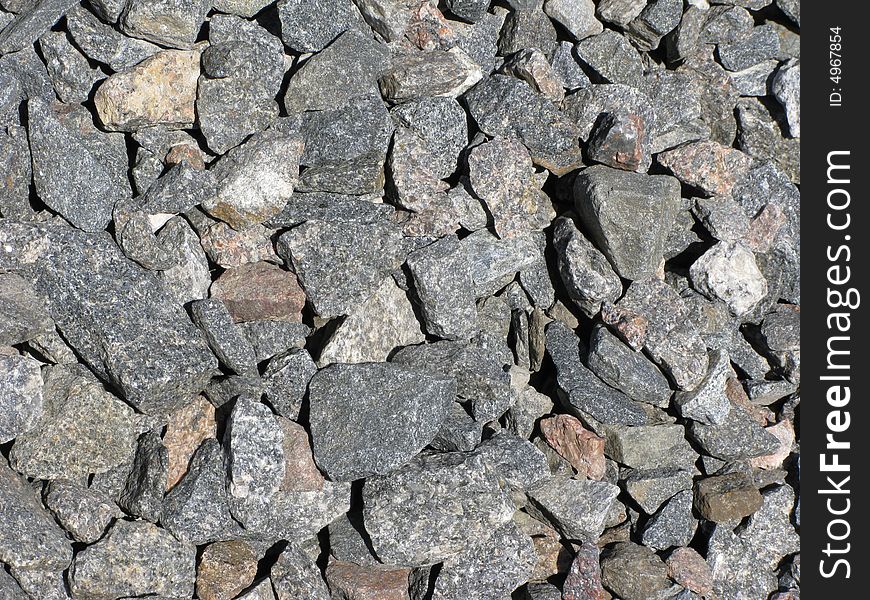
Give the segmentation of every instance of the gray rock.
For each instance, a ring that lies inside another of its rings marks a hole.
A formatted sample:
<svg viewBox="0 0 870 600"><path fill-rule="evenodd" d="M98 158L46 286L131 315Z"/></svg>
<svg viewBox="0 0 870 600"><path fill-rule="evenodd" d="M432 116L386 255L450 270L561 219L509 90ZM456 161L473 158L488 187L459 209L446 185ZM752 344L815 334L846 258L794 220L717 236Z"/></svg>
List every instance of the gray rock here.
<svg viewBox="0 0 870 600"><path fill-rule="evenodd" d="M650 96L644 91L632 86L620 84L594 84L586 87L568 95L563 102L563 114L574 122L579 129L580 136L583 141L589 139L599 119L603 113L617 113L622 112L639 115L648 128L653 132L657 130L657 116L652 104ZM681 103L680 110L685 111L687 106Z"/></svg>
<svg viewBox="0 0 870 600"><path fill-rule="evenodd" d="M740 40L729 43L719 43L718 48L718 56L720 61L725 68L732 71L739 71L757 64L765 60L776 57L780 49L779 36L770 24L756 26L748 36Z"/></svg>
<svg viewBox="0 0 870 600"><path fill-rule="evenodd" d="M468 410L459 402L453 402L450 406L439 431L429 445L436 450L443 452L468 451L475 449L480 443L485 423L475 420Z"/></svg>
<svg viewBox="0 0 870 600"><path fill-rule="evenodd" d="M209 35L210 46L202 53L203 72L198 81L196 107L198 123L210 149L219 155L241 143L249 135L263 130L278 117L278 106L275 100L281 86L284 74L284 56L281 42L261 27L235 17L216 15L210 20Z"/></svg>
<svg viewBox="0 0 870 600"><path fill-rule="evenodd" d="M520 530L515 523L509 522L497 529L482 543L469 546L459 554L445 561L435 580L431 598L441 600L464 598L496 599L505 597L528 580L538 559L532 539Z"/></svg>
<svg viewBox="0 0 870 600"><path fill-rule="evenodd" d="M739 92L735 87L727 71L713 59L712 54L708 51L691 57L677 70L687 75L696 83L702 108L701 120L710 130L709 137L714 141L728 146L732 145L736 127L733 114L734 106L739 98ZM685 14L689 14L695 9L693 8Z"/></svg>
<svg viewBox="0 0 870 600"><path fill-rule="evenodd" d="M283 447L284 436L278 423L268 406L252 399L240 397L233 408L228 425L227 463L229 476L229 492L232 497L243 499L249 498L266 501L279 489L285 473L285 459Z"/></svg>
<svg viewBox="0 0 870 600"><path fill-rule="evenodd" d="M514 489L525 490L532 488L538 482L550 477L546 456L531 443L527 440L520 438L509 432L502 431L483 442L474 450L473 454L477 455Z"/></svg>
<svg viewBox="0 0 870 600"><path fill-rule="evenodd" d="M607 385L583 364L580 357L580 339L563 323L555 322L546 327L546 348L556 367L558 387L567 395L565 408L581 417L588 415L605 424L622 424L630 426L647 424L646 414L639 404L631 400L622 392Z"/></svg>
<svg viewBox="0 0 870 600"><path fill-rule="evenodd" d="M777 60L771 59L759 63L739 71L731 72L730 76L734 85L742 96L752 96L759 97L768 95L773 74L779 64Z"/></svg>
<svg viewBox="0 0 870 600"><path fill-rule="evenodd" d="M193 300L202 299L208 296L208 291L211 284L211 276L207 257L200 244L200 239L184 218L174 217L156 234L163 248L172 248L174 266L158 273L158 279L162 285L167 296L178 306L182 306Z"/></svg>
<svg viewBox="0 0 870 600"><path fill-rule="evenodd" d="M242 230L262 222L279 213L293 193L299 174L299 166L304 147L303 141L292 128L284 124L273 127L248 139L244 144L235 148L223 156L212 169L217 183L216 193L202 202L202 208L212 216L225 222L235 229Z"/></svg>
<svg viewBox="0 0 870 600"><path fill-rule="evenodd" d="M84 102L88 97L95 83L103 77L99 70L91 68L86 59L68 40L65 33L50 31L39 38L39 46L46 63L46 67L53 82L56 91L61 101L71 103Z"/></svg>
<svg viewBox="0 0 870 600"><path fill-rule="evenodd" d="M502 238L512 237L531 230L541 230L548 224L551 217L552 208L536 182L534 168L529 152L518 139L498 137L474 148L468 155L469 180L473 191L483 202L492 216L496 233Z"/></svg>
<svg viewBox="0 0 870 600"><path fill-rule="evenodd" d="M536 93L527 83L506 75L493 75L476 86L464 96L469 113L482 131L490 136L517 137L528 149L534 163L547 169L555 175L563 175L583 165L578 141L579 133L577 126L569 117L564 115L544 96Z"/></svg>
<svg viewBox="0 0 870 600"><path fill-rule="evenodd" d="M313 192L309 193L294 193L283 210L266 222L267 226L275 229L295 226L310 220L332 222L330 221L368 224L391 220L395 214L395 208L385 203L378 203L351 195L323 192Z"/></svg>
<svg viewBox="0 0 870 600"><path fill-rule="evenodd" d="M42 569L58 571L65 569L72 559L72 548L63 531L54 521L51 515L43 507L37 494L26 480L4 465L0 465L0 528L0 560L11 567L19 569Z"/></svg>
<svg viewBox="0 0 870 600"><path fill-rule="evenodd" d="M659 467L673 467L685 469L691 468L697 458L697 454L692 449L685 437L685 430L681 425L646 425L630 427L619 425L609 425L604 427L606 438L605 452L608 457L625 466L637 469L651 469Z"/></svg>
<svg viewBox="0 0 870 600"><path fill-rule="evenodd" d="M624 487L629 496L636 502L645 513L651 515L657 512L663 503L680 492L692 489L692 473L678 468L665 467L645 470L631 470L623 477Z"/></svg>
<svg viewBox="0 0 870 600"><path fill-rule="evenodd" d="M355 98L377 94L377 78L390 57L387 49L359 31L351 29L343 33L324 49L306 61L290 80L284 96L284 104L288 114L311 110L334 110L348 105Z"/></svg>
<svg viewBox="0 0 870 600"><path fill-rule="evenodd" d="M52 105L38 99L32 99L27 103L28 119L28 132L33 163L34 184L40 199L80 229L93 232L103 229L111 219L114 204L129 197L130 191L126 176L126 151L122 135L100 133L91 123L91 117L80 107Z"/></svg>
<svg viewBox="0 0 870 600"><path fill-rule="evenodd" d="M394 103L399 103L427 97L458 97L483 78L483 74L478 65L459 48L454 48L448 51L435 50L427 52L413 52L394 56L389 66L380 77L379 82L380 91L384 98Z"/></svg>
<svg viewBox="0 0 870 600"><path fill-rule="evenodd" d="M265 7L269 4L269 0L212 0L212 4L215 9L224 13L236 15L247 18L253 17Z"/></svg>
<svg viewBox="0 0 870 600"><path fill-rule="evenodd" d="M468 339L477 330L477 315L474 289L470 268L457 236L453 235L443 238L410 254L407 259L407 265L413 279L414 287L421 302L421 309L426 331L431 334L445 339Z"/></svg>
<svg viewBox="0 0 870 600"><path fill-rule="evenodd" d="M198 300L191 303L190 308L192 319L203 332L210 347L222 364L239 375L257 375L256 355L253 348L244 335L241 329L234 323L223 301L218 298L213 298L206 300Z"/></svg>
<svg viewBox="0 0 870 600"><path fill-rule="evenodd" d="M627 25L640 14L645 7L646 3L642 0L602 0L597 7L597 15L609 23L622 27Z"/></svg>
<svg viewBox="0 0 870 600"><path fill-rule="evenodd" d="M737 241L741 239L747 234L750 224L750 220L741 206L728 197L716 197L712 198L696 198L693 213L701 222L701 223L714 238L721 241Z"/></svg>
<svg viewBox="0 0 870 600"><path fill-rule="evenodd" d="M608 29L597 35L584 39L577 44L575 51L580 61L585 64L608 82L633 86L637 85L643 73L643 65L641 57L626 37L612 30Z"/></svg>
<svg viewBox="0 0 870 600"><path fill-rule="evenodd" d="M680 547L688 545L694 537L698 522L693 516L692 511L693 496L691 491L684 490L667 500L660 510L651 517L644 528L641 539L644 545L659 550L663 550L674 547Z"/></svg>
<svg viewBox="0 0 870 600"><path fill-rule="evenodd" d="M401 245L401 232L394 226L386 222L378 222L370 224L354 223L336 223L325 221L310 220L280 236L278 243L278 252L297 275L309 301L318 315L325 318L350 314L358 306L374 294L388 274L400 265L404 257Z"/></svg>
<svg viewBox="0 0 870 600"><path fill-rule="evenodd" d="M648 600L660 597L667 597L672 585L668 575L667 567L651 548L628 542L619 542L601 556L602 584L615 595L626 600Z"/></svg>
<svg viewBox="0 0 870 600"><path fill-rule="evenodd" d="M104 472L131 459L135 448L136 428L139 420L131 408L108 392L86 371L56 365L46 372L43 390L44 411L29 432L18 435L10 455L10 464L18 471L30 477L42 479L73 478Z"/></svg>
<svg viewBox="0 0 870 600"><path fill-rule="evenodd" d="M77 47L89 58L105 65L117 72L124 71L130 68L159 51L160 47L145 41L125 36L112 27L102 22L83 6L75 6L67 12L66 20L68 29Z"/></svg>
<svg viewBox="0 0 870 600"><path fill-rule="evenodd" d="M615 168L632 171L646 172L650 167L652 160L650 153L651 147L651 141L649 128L640 115L627 113L606 113L593 132L587 148L587 156L593 160Z"/></svg>
<svg viewBox="0 0 870 600"><path fill-rule="evenodd" d="M157 279L123 257L106 234L86 235L66 227L40 228L7 224L0 227L0 239L15 250L0 262L13 258L21 274L33 284L66 341L95 373L118 388L127 401L146 413L167 413L204 388L217 364L204 341L181 309L169 301ZM35 257L22 251L27 242L52 248L53 252ZM81 305L88 305L89 311L81 311Z"/></svg>
<svg viewBox="0 0 870 600"><path fill-rule="evenodd" d="M460 243L460 248L470 270L476 297L484 298L496 293L514 279L517 272L522 272L534 266L536 262L542 260L542 248L545 244L544 234L537 232L518 232L510 237L499 238L488 230L479 230L463 238Z"/></svg>
<svg viewBox="0 0 870 600"><path fill-rule="evenodd" d="M548 479L528 491L528 495L531 503L527 509L540 520L551 523L564 537L573 540L596 542L605 528L612 508L620 489L614 485L603 481L579 480L559 476Z"/></svg>
<svg viewBox="0 0 870 600"><path fill-rule="evenodd" d="M300 323L293 323L277 321L262 320L238 324L243 333L254 350L257 363L262 362L270 359L289 350L302 348L306 342L306 338L312 331L311 327Z"/></svg>
<svg viewBox="0 0 870 600"><path fill-rule="evenodd" d="M486 12L480 20L472 25L468 25L456 22L451 25L456 33L458 46L487 73L492 72L497 65L498 42L499 36L508 12L505 8L495 6L493 12Z"/></svg>
<svg viewBox="0 0 870 600"><path fill-rule="evenodd" d="M602 33L603 29L601 22L595 17L595 6L591 0L545 0L543 8L545 13L552 19L564 27L576 41Z"/></svg>
<svg viewBox="0 0 870 600"><path fill-rule="evenodd" d="M160 45L178 48L188 48L193 44L212 4L206 0L130 0L120 16L119 25L122 31L130 36L147 40Z"/></svg>
<svg viewBox="0 0 870 600"><path fill-rule="evenodd" d="M164 595L168 597L187 597L193 595L195 578L196 549L193 545L176 540L170 533L150 523L142 521L131 522L118 520L103 539L79 553L70 569L70 587L74 597L116 597L150 595Z"/></svg>
<svg viewBox="0 0 870 600"><path fill-rule="evenodd" d="M731 404L726 393L726 381L732 372L728 352L721 350L713 350L710 354L709 369L703 380L691 391L678 391L674 397L674 404L682 417L711 425L721 424L725 421L731 408Z"/></svg>
<svg viewBox="0 0 870 600"><path fill-rule="evenodd" d="M498 358L478 347L462 342L441 341L406 348L397 352L391 359L394 362L456 379L456 393L459 398L470 403L475 420L484 423L499 418L510 405L510 377L504 370Z"/></svg>
<svg viewBox="0 0 870 600"><path fill-rule="evenodd" d="M574 201L583 222L594 241L611 263L619 275L628 279L641 279L656 272L662 259L667 234L674 222L679 202L679 185L676 179L666 176L631 173L602 166L595 166L584 170L577 177L574 188Z"/></svg>
<svg viewBox="0 0 870 600"><path fill-rule="evenodd" d="M341 364L332 365L316 373L309 384L310 417L314 457L319 467L334 481L348 481L387 473L406 463L435 438L455 394L455 384L451 378L424 373L418 370L387 363L364 363L355 365Z"/></svg>
<svg viewBox="0 0 870 600"><path fill-rule="evenodd" d="M434 564L457 555L470 545L484 541L498 526L510 521L514 508L505 491L500 488L496 477L480 458L463 453L447 453L435 455L421 455L391 474L367 479L363 487L364 523L378 558L390 564L419 565Z"/></svg>
<svg viewBox="0 0 870 600"><path fill-rule="evenodd" d="M293 598L308 598L312 600L329 600L330 596L329 590L316 564L299 549L293 546L288 546L281 554L272 569L271 574L272 585L276 593L278 600L289 600Z"/></svg>
<svg viewBox="0 0 870 600"><path fill-rule="evenodd" d="M736 142L739 149L761 162L771 161L788 179L795 183L800 182L799 139L786 137L782 128L768 106L755 99L744 98L738 102L736 111L738 128ZM739 183L735 188L742 187Z"/></svg>
<svg viewBox="0 0 870 600"><path fill-rule="evenodd" d="M771 454L779 448L779 440L752 419L746 411L733 404L725 419L721 424L713 425L692 421L687 428L688 433L705 454L728 461L733 461Z"/></svg>
<svg viewBox="0 0 870 600"><path fill-rule="evenodd" d="M39 425L39 420L43 413L43 381L40 369L40 363L28 357L15 354L5 355L0 354L0 443L5 443L31 430Z"/></svg>
<svg viewBox="0 0 870 600"><path fill-rule="evenodd" d="M193 455L186 473L165 497L162 509L161 524L178 539L197 545L220 540L237 539L242 533L242 528L231 516L227 487L227 472L219 443L213 439L205 439Z"/></svg>
<svg viewBox="0 0 870 600"><path fill-rule="evenodd" d="M60 524L76 541L88 544L94 543L101 538L112 520L122 515L112 500L96 490L89 489L69 480L55 480L50 483L45 493L45 503Z"/></svg>
<svg viewBox="0 0 870 600"><path fill-rule="evenodd" d="M778 8L794 23L800 27L800 2L796 0L776 0L775 3Z"/></svg>
<svg viewBox="0 0 870 600"><path fill-rule="evenodd" d="M131 471L127 478L126 484L119 498L119 506L129 513L155 523L160 519L163 499L167 484L169 454L158 433L151 431L140 437Z"/></svg>
<svg viewBox="0 0 870 600"><path fill-rule="evenodd" d="M738 317L747 314L767 295L768 288L767 281L759 269L753 253L740 242L719 242L691 265L690 272L693 287L711 299L718 299L726 303L733 314Z"/></svg>
<svg viewBox="0 0 870 600"><path fill-rule="evenodd" d="M0 575L0 596L8 600L29 600L30 597L24 592L14 578L4 570Z"/></svg>
<svg viewBox="0 0 870 600"><path fill-rule="evenodd" d="M603 301L615 301L622 292L622 283L607 261L604 255L595 248L576 227L571 219L562 217L557 219L553 232L553 244L557 253L557 262L560 274L569 296L581 309L585 308L591 313L595 313Z"/></svg>
<svg viewBox="0 0 870 600"><path fill-rule="evenodd" d="M447 0L446 4L449 11L454 15L460 18L473 23L482 19L487 12L490 4L490 0Z"/></svg>
<svg viewBox="0 0 870 600"><path fill-rule="evenodd" d="M359 27L362 23L361 16L355 6L351 3L340 0L317 1L311 0L283 0L276 5L281 22L281 31L282 39L287 46L299 52L319 52L338 36L349 29ZM261 4L268 4L265 0Z"/></svg>
<svg viewBox="0 0 870 600"><path fill-rule="evenodd" d="M307 350L303 349L292 349L275 357L269 361L263 375L266 384L264 389L265 397L279 414L290 419L298 419L309 381L318 369Z"/></svg>
<svg viewBox="0 0 870 600"><path fill-rule="evenodd" d="M676 28L680 23L683 12L683 4L678 0L656 0L643 7L639 15L628 24L628 32L635 44L643 51L653 50L658 47L662 38Z"/></svg>
<svg viewBox="0 0 870 600"><path fill-rule="evenodd" d="M620 390L633 399L664 408L669 404L672 393L667 379L654 364L641 354L633 351L619 340L604 327L600 325L594 329L590 343L588 365L591 370L606 383Z"/></svg>
<svg viewBox="0 0 870 600"><path fill-rule="evenodd" d="M6 128L0 127L0 168L11 177L0 185L0 214L7 218L27 220L33 213L29 200L32 171L30 151L25 128L11 123ZM8 98L11 103L17 105L17 99ZM4 111L0 105L0 115Z"/></svg>
<svg viewBox="0 0 870 600"><path fill-rule="evenodd" d="M550 56L557 42L557 32L552 22L540 7L540 2L526 10L514 10L508 14L502 27L498 43L499 55L507 56L523 49L534 48L542 51L545 55Z"/></svg>
<svg viewBox="0 0 870 600"><path fill-rule="evenodd" d="M369 541L361 520L361 515L350 513L331 522L328 527L330 554L336 559L343 562L350 562L362 566L375 566L380 564L370 547Z"/></svg>
<svg viewBox="0 0 870 600"><path fill-rule="evenodd" d="M771 90L774 96L784 109L791 137L800 138L800 59L791 59L779 67L772 81Z"/></svg>
<svg viewBox="0 0 870 600"><path fill-rule="evenodd" d="M52 26L75 4L75 0L35 0L22 6L20 11L13 20L0 30L0 54L7 54L21 50L32 44L47 30Z"/></svg>
<svg viewBox="0 0 870 600"><path fill-rule="evenodd" d="M561 41L554 52L550 62L553 74L562 84L565 89L571 91L587 87L591 84L588 77L582 69L576 59L574 53L574 45L566 41Z"/></svg>

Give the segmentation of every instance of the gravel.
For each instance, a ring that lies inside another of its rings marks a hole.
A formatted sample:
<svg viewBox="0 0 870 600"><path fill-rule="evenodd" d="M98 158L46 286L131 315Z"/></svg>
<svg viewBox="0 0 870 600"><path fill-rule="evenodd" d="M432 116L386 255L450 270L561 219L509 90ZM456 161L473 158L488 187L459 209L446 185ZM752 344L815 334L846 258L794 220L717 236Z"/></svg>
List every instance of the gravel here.
<svg viewBox="0 0 870 600"><path fill-rule="evenodd" d="M800 322L800 9L795 0L354 0L0 0L0 597L117 600L141 597L215 600L356 599L408 600L793 598L799 596Z"/></svg>

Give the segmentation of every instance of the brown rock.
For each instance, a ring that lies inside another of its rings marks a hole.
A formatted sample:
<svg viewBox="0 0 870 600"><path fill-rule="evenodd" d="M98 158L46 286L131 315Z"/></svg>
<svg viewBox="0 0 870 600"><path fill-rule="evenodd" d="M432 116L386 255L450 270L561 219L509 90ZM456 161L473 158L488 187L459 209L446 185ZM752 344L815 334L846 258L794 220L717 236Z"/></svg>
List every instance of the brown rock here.
<svg viewBox="0 0 870 600"><path fill-rule="evenodd" d="M161 125L178 128L192 127L196 119L195 106L200 57L200 50L166 50L157 53L128 70L111 76L101 84L94 97L95 106L100 120L108 130L133 131L143 127Z"/></svg>
<svg viewBox="0 0 870 600"><path fill-rule="evenodd" d="M224 268L231 268L274 258L275 263L281 261L276 257L266 228L261 225L256 225L239 232L220 220L210 225L200 233L200 241L203 249L211 260Z"/></svg>
<svg viewBox="0 0 870 600"><path fill-rule="evenodd" d="M754 252L764 253L770 250L779 232L786 223L787 218L782 208L776 204L768 203L761 210L750 222L749 228L744 238L744 243Z"/></svg>
<svg viewBox="0 0 870 600"><path fill-rule="evenodd" d="M280 490L285 491L314 491L323 489L324 478L314 462L309 436L304 427L286 418L278 416L277 419L284 435L283 447L285 459L285 474Z"/></svg>
<svg viewBox="0 0 870 600"><path fill-rule="evenodd" d="M525 81L535 90L554 102L561 102L564 97L564 88L562 83L555 74L545 55L539 49L527 49L519 51L509 59L502 68L501 71Z"/></svg>
<svg viewBox="0 0 870 600"><path fill-rule="evenodd" d="M697 188L706 194L712 196L730 194L734 184L744 176L751 164L751 158L740 151L709 140L690 142L658 154L658 162L670 171L683 183Z"/></svg>
<svg viewBox="0 0 870 600"><path fill-rule="evenodd" d="M601 579L601 572L599 564L599 551L596 545L586 542L580 547L572 563L568 574L563 585L562 600L602 600L606 599L606 593L602 586Z"/></svg>
<svg viewBox="0 0 870 600"><path fill-rule="evenodd" d="M743 473L731 473L729 474L705 478L695 484L694 497L694 506L703 518L719 523L739 521L745 517L754 514L763 504L763 498L753 483L751 477Z"/></svg>
<svg viewBox="0 0 870 600"><path fill-rule="evenodd" d="M651 164L649 128L640 114L617 112L615 113L606 113L592 134L587 152L588 157L593 160L618 169L633 171L646 172Z"/></svg>
<svg viewBox="0 0 870 600"><path fill-rule="evenodd" d="M636 351L640 351L644 346L649 322L646 317L625 307L604 302L601 309L601 317L604 323L610 326L624 342Z"/></svg>
<svg viewBox="0 0 870 600"><path fill-rule="evenodd" d="M578 419L569 415L560 414L540 421L541 431L547 442L557 453L568 461L581 474L593 480L600 480L604 478L606 466L604 453L605 439L586 429Z"/></svg>
<svg viewBox="0 0 870 600"><path fill-rule="evenodd" d="M522 532L531 538L538 558L537 562L528 580L533 581L546 581L552 576L558 574L563 575L568 573L571 565L573 551L567 546L560 542L560 535L555 529L524 512L519 511L514 514L513 520Z"/></svg>
<svg viewBox="0 0 870 600"><path fill-rule="evenodd" d="M771 454L750 459L750 465L763 469L777 469L782 467L783 461L790 455L795 438L795 432L792 423L789 419L785 419L765 429L772 434L781 442L779 448Z"/></svg>
<svg viewBox="0 0 870 600"><path fill-rule="evenodd" d="M712 590L713 578L710 567L703 557L694 549L685 547L675 549L666 560L669 576L679 584L693 592L702 595L707 595Z"/></svg>
<svg viewBox="0 0 870 600"><path fill-rule="evenodd" d="M735 377L729 377L726 381L726 386L725 393L729 400L735 405L741 408L749 414L755 422L762 426L766 426L768 424L765 407L759 407L751 402L741 382Z"/></svg>
<svg viewBox="0 0 870 600"><path fill-rule="evenodd" d="M242 265L225 271L211 286L211 297L221 298L226 305L235 323L259 320L270 320L292 322L301 322L301 312L305 302L305 295L298 283L296 275L268 262L259 262Z"/></svg>
<svg viewBox="0 0 870 600"><path fill-rule="evenodd" d="M340 561L331 561L328 566L325 575L333 598L344 598L348 600L408 600L408 595L410 569L381 566L361 566L353 563Z"/></svg>
<svg viewBox="0 0 870 600"><path fill-rule="evenodd" d="M198 597L202 600L229 600L235 597L252 583L257 571L257 557L252 547L246 542L239 540L215 542L209 545L202 553L197 571L196 584L196 590Z"/></svg>
<svg viewBox="0 0 870 600"><path fill-rule="evenodd" d="M204 154L199 148L191 144L183 143L172 146L164 159L164 163L168 166L172 166L180 163L186 160L190 166L197 170L205 170Z"/></svg>
<svg viewBox="0 0 870 600"><path fill-rule="evenodd" d="M167 491L171 490L187 471L190 459L196 450L205 439L216 437L215 408L204 396L199 396L178 410L170 416L162 442L168 451Z"/></svg>

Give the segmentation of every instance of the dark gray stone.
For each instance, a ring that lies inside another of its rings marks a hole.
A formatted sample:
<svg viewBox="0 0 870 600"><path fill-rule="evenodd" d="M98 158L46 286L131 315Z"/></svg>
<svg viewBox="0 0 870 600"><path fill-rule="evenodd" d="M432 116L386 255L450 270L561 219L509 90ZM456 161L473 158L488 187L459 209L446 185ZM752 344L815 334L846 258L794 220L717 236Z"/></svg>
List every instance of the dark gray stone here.
<svg viewBox="0 0 870 600"><path fill-rule="evenodd" d="M591 313L596 313L603 301L615 301L622 292L622 283L607 261L604 255L595 248L576 227L571 219L561 217L556 220L553 232L553 244L557 253L557 262L560 274L569 296L581 309L585 308Z"/></svg>
<svg viewBox="0 0 870 600"><path fill-rule="evenodd" d="M780 47L779 37L775 29L769 25L760 25L755 27L747 37L731 43L719 43L718 48L718 56L720 61L725 68L732 71L742 70L768 59L773 58L779 53Z"/></svg>
<svg viewBox="0 0 870 600"><path fill-rule="evenodd" d="M644 545L659 550L664 550L674 547L687 546L694 537L698 522L692 514L693 496L691 490L684 490L667 500L660 510L651 517L644 528L641 538Z"/></svg>
<svg viewBox="0 0 870 600"><path fill-rule="evenodd" d="M99 70L91 68L86 58L68 41L65 33L61 32L50 31L40 37L39 42L39 47L46 62L46 67L53 82L56 91L61 101L71 103L81 103L87 99L95 83L104 77Z"/></svg>
<svg viewBox="0 0 870 600"><path fill-rule="evenodd" d="M277 8L281 23L281 38L287 46L299 52L319 52L339 35L349 29L359 27L362 23L361 15L352 3L341 0L283 0L277 4Z"/></svg>
<svg viewBox="0 0 870 600"><path fill-rule="evenodd" d="M481 79L483 74L478 65L459 48L454 48L448 51L435 50L426 52L413 52L394 55L390 65L379 78L379 85L382 96L392 103L400 103L435 96L454 98L462 94Z"/></svg>
<svg viewBox="0 0 870 600"><path fill-rule="evenodd" d="M387 473L406 463L432 441L442 424L455 395L455 382L449 377L425 373L419 370L388 363L363 363L359 364L334 364L316 373L309 384L310 421L315 461L331 480L348 481Z"/></svg>
<svg viewBox="0 0 870 600"><path fill-rule="evenodd" d="M161 518L162 503L167 484L169 454L158 433L151 431L140 437L132 468L119 499L119 506L129 513L155 523Z"/></svg>
<svg viewBox="0 0 870 600"><path fill-rule="evenodd" d="M592 84L575 57L573 44L566 41L561 41L554 52L550 62L552 71L555 76L562 84L565 89L572 91L587 87Z"/></svg>
<svg viewBox="0 0 870 600"><path fill-rule="evenodd" d="M45 503L60 524L76 541L88 544L94 543L101 538L112 520L121 516L121 513L113 501L99 491L85 487L69 480L55 480L46 488Z"/></svg>
<svg viewBox="0 0 870 600"><path fill-rule="evenodd" d="M687 441L685 429L680 425L659 424L628 427L621 425L609 425L604 427L606 438L605 453L610 458L625 466L637 469L651 469L661 467L671 467L690 469L698 457Z"/></svg>
<svg viewBox="0 0 870 600"><path fill-rule="evenodd" d="M709 370L701 382L693 389L689 391L678 391L674 397L674 404L682 417L711 425L720 424L725 421L731 408L731 404L726 393L726 380L733 374L728 353L723 350L714 350L710 353Z"/></svg>
<svg viewBox="0 0 870 600"><path fill-rule="evenodd" d="M661 407L666 407L669 403L672 392L667 379L654 364L641 354L633 351L619 340L604 327L600 325L594 329L590 343L588 367L606 383L620 390L633 399Z"/></svg>
<svg viewBox="0 0 870 600"><path fill-rule="evenodd" d="M557 42L557 32L552 22L539 6L535 6L528 10L515 10L507 15L499 38L498 47L500 55L506 56L523 49L534 48L541 50L545 55L550 56Z"/></svg>
<svg viewBox="0 0 870 600"><path fill-rule="evenodd" d="M305 345L306 337L313 331L309 326L299 323L293 323L277 321L252 321L239 324L237 324L253 348L258 363L268 360L291 349L299 349Z"/></svg>
<svg viewBox="0 0 870 600"><path fill-rule="evenodd" d="M33 216L34 212L30 205L29 199L32 174L31 157L25 128L15 124L11 124L4 128L0 126L0 168L11 177L0 183L0 214L7 218L21 220L26 220ZM17 99L10 98L12 104L17 105ZM0 114L4 111L0 103Z"/></svg>
<svg viewBox="0 0 870 600"><path fill-rule="evenodd" d="M668 597L672 584L668 576L667 566L650 548L630 542L620 542L601 555L602 584L617 597L627 600L648 600L661 597Z"/></svg>
<svg viewBox="0 0 870 600"><path fill-rule="evenodd" d="M257 375L256 355L252 346L245 336L240 327L233 323L232 317L223 302L218 298L203 300L198 300L191 303L190 308L193 321L203 332L210 347L222 364L239 375Z"/></svg>
<svg viewBox="0 0 870 600"><path fill-rule="evenodd" d="M43 381L40 369L40 363L28 357L12 354L8 355L0 355L0 443L5 443L31 430L39 424L39 419L43 413ZM0 284L4 278L0 275Z"/></svg>
<svg viewBox="0 0 870 600"><path fill-rule="evenodd" d="M306 598L313 600L329 600L330 596L329 590L315 562L298 548L291 545L282 552L272 569L271 574L272 585L279 599Z"/></svg>
<svg viewBox="0 0 870 600"><path fill-rule="evenodd" d="M621 475L625 490L644 512L651 515L657 512L663 503L680 492L692 489L692 473L686 470L668 467L643 470L631 470L626 474Z"/></svg>
<svg viewBox="0 0 870 600"><path fill-rule="evenodd" d="M579 127L580 139L585 140L589 139L596 124L603 113L617 113L622 112L639 115L651 131L656 131L657 116L650 99L647 93L637 88L621 84L594 84L568 95L563 102L562 113ZM680 107L685 110L686 106Z"/></svg>
<svg viewBox="0 0 870 600"><path fill-rule="evenodd" d="M449 11L454 15L460 18L473 23L478 21L485 16L490 4L490 0L447 0L446 4Z"/></svg>
<svg viewBox="0 0 870 600"><path fill-rule="evenodd" d="M551 523L565 538L572 540L596 542L604 530L619 491L617 486L603 481L579 480L560 476L550 478L529 490L528 495L531 503L527 509L540 520Z"/></svg>
<svg viewBox="0 0 870 600"><path fill-rule="evenodd" d="M595 17L595 6L591 0L545 0L543 10L550 18L564 27L575 40L581 40L601 33L603 29L601 22Z"/></svg>
<svg viewBox="0 0 870 600"><path fill-rule="evenodd" d="M645 5L640 13L628 25L628 32L632 39L639 48L644 51L654 50L658 47L662 38L676 28L680 23L683 12L683 3L679 0L656 0Z"/></svg>
<svg viewBox="0 0 870 600"><path fill-rule="evenodd" d="M527 490L532 488L539 482L550 477L550 472L545 455L530 442L506 431L500 431L492 437L484 441L474 450L474 454L481 457L512 489Z"/></svg>
<svg viewBox="0 0 870 600"><path fill-rule="evenodd" d="M209 0L129 0L121 15L118 23L122 31L130 36L147 40L160 45L178 48L188 48L193 44L211 6Z"/></svg>
<svg viewBox="0 0 870 600"><path fill-rule="evenodd" d="M464 406L458 402L452 402L439 431L429 446L441 452L468 451L475 449L481 441L482 434L485 423L476 420Z"/></svg>
<svg viewBox="0 0 870 600"><path fill-rule="evenodd" d="M239 397L232 410L227 427L227 463L229 478L228 492L232 498L267 502L280 488L286 469L283 445L284 435L278 422L269 407L259 401L245 397Z"/></svg>
<svg viewBox="0 0 870 600"><path fill-rule="evenodd" d="M603 78L606 82L634 86L638 84L643 73L643 65L641 57L626 37L612 30L608 29L599 34L580 41L575 48L578 59Z"/></svg>
<svg viewBox="0 0 870 600"><path fill-rule="evenodd" d="M277 413L292 420L298 419L308 385L317 368L308 351L304 349L293 349L271 358L263 374L265 397L274 408Z"/></svg>
<svg viewBox="0 0 870 600"><path fill-rule="evenodd" d="M66 20L68 29L77 47L90 59L108 66L114 71L118 72L127 70L160 50L160 47L145 41L125 36L112 27L102 22L83 6L74 6L67 14Z"/></svg>
<svg viewBox="0 0 870 600"><path fill-rule="evenodd" d="M733 404L725 420L719 424L711 425L693 421L687 427L688 434L692 437L704 453L723 460L732 461L771 454L779 448L779 440L754 421L746 411Z"/></svg>
<svg viewBox="0 0 870 600"><path fill-rule="evenodd" d="M0 30L0 54L7 54L21 50L32 44L47 30L52 26L75 4L75 0L34 0L21 7L22 9L13 20Z"/></svg>

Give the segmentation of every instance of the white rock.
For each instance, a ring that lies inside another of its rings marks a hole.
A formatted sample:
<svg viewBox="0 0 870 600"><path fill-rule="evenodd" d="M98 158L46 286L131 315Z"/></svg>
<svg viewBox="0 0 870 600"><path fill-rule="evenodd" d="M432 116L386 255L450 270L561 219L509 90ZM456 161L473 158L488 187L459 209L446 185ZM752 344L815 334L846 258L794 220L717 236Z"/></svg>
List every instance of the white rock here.
<svg viewBox="0 0 870 600"><path fill-rule="evenodd" d="M690 279L696 289L712 299L722 300L736 316L742 316L749 312L767 295L768 289L767 282L757 265L754 254L739 242L719 242L698 259L690 268Z"/></svg>

